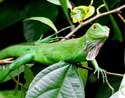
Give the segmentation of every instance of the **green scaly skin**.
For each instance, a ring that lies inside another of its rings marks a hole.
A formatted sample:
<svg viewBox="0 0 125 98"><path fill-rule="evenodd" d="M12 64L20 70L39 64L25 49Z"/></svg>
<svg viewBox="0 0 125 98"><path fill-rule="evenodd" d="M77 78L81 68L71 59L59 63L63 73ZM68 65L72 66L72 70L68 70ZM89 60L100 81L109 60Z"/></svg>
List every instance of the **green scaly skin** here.
<svg viewBox="0 0 125 98"><path fill-rule="evenodd" d="M8 74L14 70L19 67L23 64L25 64L31 61L33 61L48 65L56 63L60 61L64 61L73 63L76 62L91 61L95 68L95 72L98 72L98 74L101 70L103 77L106 76L102 73L105 71L101 69L98 65L95 59L95 58L97 55L100 48L104 42L105 42L109 35L109 28L105 26L103 26L97 23L94 23L87 31L85 35L79 38L62 41L51 43L42 43L38 45L16 45L8 47L0 51L0 59L2 59L10 57L17 57L17 60L16 60L12 63L5 69L0 69L0 82L1 82L6 78Z"/></svg>

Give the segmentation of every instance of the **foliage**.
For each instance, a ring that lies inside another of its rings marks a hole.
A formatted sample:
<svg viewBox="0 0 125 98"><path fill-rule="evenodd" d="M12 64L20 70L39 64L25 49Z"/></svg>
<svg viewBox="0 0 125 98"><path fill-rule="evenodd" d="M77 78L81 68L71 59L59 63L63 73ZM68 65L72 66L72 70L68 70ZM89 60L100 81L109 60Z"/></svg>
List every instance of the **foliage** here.
<svg viewBox="0 0 125 98"><path fill-rule="evenodd" d="M78 74L77 69L74 65L71 65L64 62L60 62L55 64L54 64L38 73L30 85L29 89L27 93L26 98L57 98L65 97L66 98L84 98L85 94L84 96L84 86Z"/></svg>
<svg viewBox="0 0 125 98"><path fill-rule="evenodd" d="M18 22L21 22L21 27L20 27L23 32L22 33L26 41L37 41L41 42L45 39L45 42L52 42L54 36L54 39L61 37L57 34L60 33L59 29L61 28L61 31L64 31L65 28L70 25L72 27L73 25L72 18L71 14L74 7L76 8L80 5L84 5L85 7L89 7L90 3L90 0L70 0L56 0L26 0L28 1L22 0L12 0L14 1L8 0L0 0L0 33L1 35L4 30L6 30L15 24L18 24ZM29 64L26 66L22 66L18 69L12 72L11 74L14 78L15 77L19 74L24 72L24 74L21 74L20 81L14 81L18 84L14 87L15 89L2 87L2 83L0 86L0 98L24 98L25 95L26 97L27 98L84 98L85 96L85 92L87 87L92 84L97 83L98 80L94 80L94 83L88 80L87 70L85 69L78 68L73 64L68 64L64 62L60 62L47 67L43 66L39 68L37 64ZM116 43L120 43L120 45L123 41L122 32L122 22L119 22L120 19L116 14L108 16L105 16L94 21L111 27L111 36L109 40L115 40ZM120 2L122 2L122 0L94 0L93 4L91 5L94 6L96 10L98 8L97 7L104 3L106 4L105 8L101 8L100 11L103 12L117 7L120 6ZM104 84L100 84L99 88L97 89L96 90L95 94L95 98L107 98L111 96L111 93L109 87ZM116 92L119 88L120 82L121 82L121 78L117 77L110 77L109 80L112 85L115 89ZM76 33L76 36L84 35L82 33L80 30L84 29L84 33L85 32L88 25L78 31L82 34ZM9 84L11 78L8 76L5 81L4 79L5 84ZM91 18L94 13L95 16L96 12L94 11L91 16L90 14L86 12L87 18ZM87 19L80 19L80 21L75 21L78 22L84 21ZM18 83L22 81L23 86ZM13 33L14 32L8 32L13 34L12 35L16 37ZM90 94L94 90L89 90ZM32 69L33 65L37 66ZM66 33L60 32L63 33L62 35L65 35ZM72 31L75 27L71 28ZM104 92L108 93L107 94L106 96ZM70 32L67 29L66 32ZM55 34L52 37L51 34ZM78 23L74 24L77 26ZM4 91L3 92L3 88L6 90ZM84 72L82 71L80 70L84 70ZM36 75L35 77L34 79L34 75ZM87 67L87 64L83 64L86 65ZM87 11L86 8L85 11ZM50 36L48 37L45 36ZM46 38L44 39L41 38Z"/></svg>

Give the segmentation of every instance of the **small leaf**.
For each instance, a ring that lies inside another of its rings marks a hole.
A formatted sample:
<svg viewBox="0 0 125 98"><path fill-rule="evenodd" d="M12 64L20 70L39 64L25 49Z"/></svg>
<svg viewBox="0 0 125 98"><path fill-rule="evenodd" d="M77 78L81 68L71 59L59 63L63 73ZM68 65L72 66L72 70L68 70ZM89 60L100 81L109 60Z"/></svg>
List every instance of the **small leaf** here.
<svg viewBox="0 0 125 98"><path fill-rule="evenodd" d="M15 77L19 75L20 73L24 72L24 66L20 66L20 67L12 72L11 71L11 76ZM7 78L3 81L0 83L5 82L11 79L10 75L9 77L8 75ZM33 66L33 64L29 64L26 66L31 67Z"/></svg>
<svg viewBox="0 0 125 98"><path fill-rule="evenodd" d="M31 69L27 66L25 66L24 69L24 77L26 81L25 86L27 89L29 86L29 85L33 79L34 75ZM29 65L28 63L27 65Z"/></svg>
<svg viewBox="0 0 125 98"><path fill-rule="evenodd" d="M70 14L73 21L73 23L81 22L82 21L90 17L94 14L95 10L94 6L88 5L90 6L86 6L80 5L82 6L78 6L74 8L73 9Z"/></svg>
<svg viewBox="0 0 125 98"><path fill-rule="evenodd" d="M83 83L82 83L80 78L77 72L77 68L73 65L63 62L60 62L55 64L54 64L46 68L37 74L37 75L32 82L27 93L26 98L84 98L85 96L84 92L84 88Z"/></svg>
<svg viewBox="0 0 125 98"><path fill-rule="evenodd" d="M49 26L56 32L57 32L57 30L55 26L52 21L48 18L44 17L30 17L32 18L28 18L23 21L33 20L40 21L40 22L45 24Z"/></svg>
<svg viewBox="0 0 125 98"><path fill-rule="evenodd" d="M47 0L47 1L56 5L61 5L60 2L60 0ZM72 5L70 4L69 0L67 0L67 4L68 8L72 9Z"/></svg>

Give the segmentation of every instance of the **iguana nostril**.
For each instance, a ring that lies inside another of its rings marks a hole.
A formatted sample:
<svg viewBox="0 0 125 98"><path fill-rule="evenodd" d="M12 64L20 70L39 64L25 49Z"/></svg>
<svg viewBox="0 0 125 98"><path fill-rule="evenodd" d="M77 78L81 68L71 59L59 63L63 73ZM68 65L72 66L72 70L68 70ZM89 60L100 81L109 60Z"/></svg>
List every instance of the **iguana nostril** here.
<svg viewBox="0 0 125 98"><path fill-rule="evenodd" d="M105 35L108 37L109 36L109 32L105 31Z"/></svg>

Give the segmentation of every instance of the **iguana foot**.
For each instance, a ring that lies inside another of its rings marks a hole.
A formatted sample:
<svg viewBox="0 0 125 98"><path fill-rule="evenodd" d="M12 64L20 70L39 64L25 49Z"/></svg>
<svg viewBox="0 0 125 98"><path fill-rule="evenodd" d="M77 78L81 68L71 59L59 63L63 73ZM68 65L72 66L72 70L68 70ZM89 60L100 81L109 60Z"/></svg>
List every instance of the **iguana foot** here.
<svg viewBox="0 0 125 98"><path fill-rule="evenodd" d="M97 75L98 80L101 72L101 74L103 79L103 83L104 82L108 81L107 77L106 70L103 69L99 67L95 69L94 74L98 73L97 74Z"/></svg>
<svg viewBox="0 0 125 98"><path fill-rule="evenodd" d="M114 91L114 89L110 83L109 82L107 77L106 70L103 69L99 67L95 69L94 74L98 73L97 74L97 78L99 79L100 72L101 74L103 79L103 83L106 83L111 90L113 95Z"/></svg>

